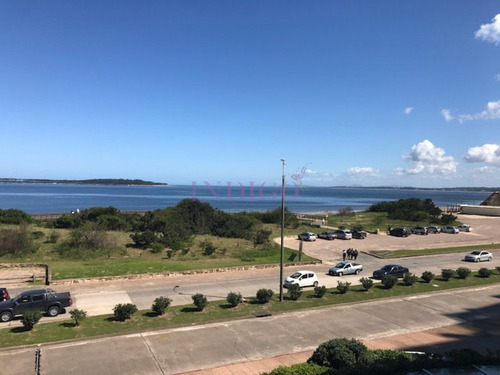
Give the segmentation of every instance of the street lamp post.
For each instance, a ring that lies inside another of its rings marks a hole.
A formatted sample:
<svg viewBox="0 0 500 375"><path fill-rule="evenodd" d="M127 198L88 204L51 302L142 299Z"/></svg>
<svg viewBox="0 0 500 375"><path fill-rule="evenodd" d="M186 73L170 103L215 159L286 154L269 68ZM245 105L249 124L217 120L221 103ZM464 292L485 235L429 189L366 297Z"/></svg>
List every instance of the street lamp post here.
<svg viewBox="0 0 500 375"><path fill-rule="evenodd" d="M281 191L282 195L281 210L281 237L280 260L280 302L284 301L283 300L283 280L284 274L283 276L284 270L283 271L284 263L284 232L285 210L285 159L281 159L282 165L282 187Z"/></svg>

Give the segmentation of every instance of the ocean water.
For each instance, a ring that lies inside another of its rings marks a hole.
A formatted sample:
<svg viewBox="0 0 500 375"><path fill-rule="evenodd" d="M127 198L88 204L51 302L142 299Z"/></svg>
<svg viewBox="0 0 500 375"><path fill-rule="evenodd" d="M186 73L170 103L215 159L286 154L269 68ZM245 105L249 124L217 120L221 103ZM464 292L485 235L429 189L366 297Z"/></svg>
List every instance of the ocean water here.
<svg viewBox="0 0 500 375"><path fill-rule="evenodd" d="M230 212L247 211L262 211L281 207L281 186L254 185L250 186L232 185L228 183L221 185L200 184L184 185L152 186L73 185L69 184L42 184L0 183L0 209L16 208L29 213L62 213L84 208L113 206L121 210L151 210L175 206L181 199L197 199L219 209ZM461 204L479 204L489 197L493 191L458 191L399 189L315 187L285 185L285 205L291 212L300 213L335 212L344 207L349 207L356 211L366 209L374 203L409 198L431 199L438 207L449 207Z"/></svg>

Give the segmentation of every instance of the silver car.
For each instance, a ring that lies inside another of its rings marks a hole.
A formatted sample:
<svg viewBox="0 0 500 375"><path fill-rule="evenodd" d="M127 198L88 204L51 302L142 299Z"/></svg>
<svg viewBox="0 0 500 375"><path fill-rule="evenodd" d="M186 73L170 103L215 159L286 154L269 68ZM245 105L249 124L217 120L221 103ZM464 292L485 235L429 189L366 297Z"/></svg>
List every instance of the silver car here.
<svg viewBox="0 0 500 375"><path fill-rule="evenodd" d="M465 261L471 261L475 262L486 261L491 261L493 257L491 253L487 251L483 250L475 250L465 256Z"/></svg>
<svg viewBox="0 0 500 375"><path fill-rule="evenodd" d="M444 233L454 234L458 234L459 232L458 228L457 228L453 226L448 226L444 228L442 228L441 232Z"/></svg>

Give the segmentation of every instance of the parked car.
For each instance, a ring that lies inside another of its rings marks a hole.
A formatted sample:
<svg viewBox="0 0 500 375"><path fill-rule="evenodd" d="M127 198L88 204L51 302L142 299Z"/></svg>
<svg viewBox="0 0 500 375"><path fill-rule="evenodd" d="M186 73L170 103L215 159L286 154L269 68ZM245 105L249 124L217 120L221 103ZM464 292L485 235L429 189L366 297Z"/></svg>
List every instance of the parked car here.
<svg viewBox="0 0 500 375"><path fill-rule="evenodd" d="M462 232L470 232L471 230L471 229L470 225L459 225L461 226L457 226L457 229Z"/></svg>
<svg viewBox="0 0 500 375"><path fill-rule="evenodd" d="M485 250L475 250L465 256L465 261L471 261L475 262L486 261L490 261L493 259L493 255L489 252Z"/></svg>
<svg viewBox="0 0 500 375"><path fill-rule="evenodd" d="M405 274L409 272L409 268L398 265L393 264L389 264L380 269L373 272L373 278L377 279L381 279L383 276L388 275L393 275L399 278L403 277L404 275Z"/></svg>
<svg viewBox="0 0 500 375"><path fill-rule="evenodd" d="M441 232L441 228L438 226L429 226L427 229L429 234L430 233L437 234Z"/></svg>
<svg viewBox="0 0 500 375"><path fill-rule="evenodd" d="M363 266L361 264L349 262L347 261L342 261L335 266L330 268L329 271L329 275L336 276L341 276L351 274L358 274L363 270Z"/></svg>
<svg viewBox="0 0 500 375"><path fill-rule="evenodd" d="M283 287L287 288L291 285L298 284L301 288L311 286L316 287L319 285L319 281L315 273L311 271L305 270L301 270L294 273L285 279Z"/></svg>
<svg viewBox="0 0 500 375"><path fill-rule="evenodd" d="M357 239L364 239L366 238L368 233L364 231L354 230L351 231L352 235L352 238Z"/></svg>
<svg viewBox="0 0 500 375"><path fill-rule="evenodd" d="M409 231L405 228L391 228L389 231L389 235L399 237L407 237L410 235L410 231Z"/></svg>
<svg viewBox="0 0 500 375"><path fill-rule="evenodd" d="M454 234L458 234L459 232L459 231L456 227L452 226L447 226L440 231L443 233Z"/></svg>
<svg viewBox="0 0 500 375"><path fill-rule="evenodd" d="M51 289L41 289L35 290L26 291L15 297L15 298L0 302L0 322L7 322L11 320L16 316L29 311L41 311L50 316L54 317L61 313L65 313L65 307L71 306L72 302L71 297L69 292L57 293Z"/></svg>
<svg viewBox="0 0 500 375"><path fill-rule="evenodd" d="M0 302L10 299L9 293L8 292L6 288L0 288Z"/></svg>
<svg viewBox="0 0 500 375"><path fill-rule="evenodd" d="M350 230L340 229L336 231L335 230L336 238L337 238L345 240L350 240L354 237L353 236Z"/></svg>
<svg viewBox="0 0 500 375"><path fill-rule="evenodd" d="M306 232L299 234L298 237L299 240L310 241L314 241L316 240L316 236L314 233L310 232Z"/></svg>
<svg viewBox="0 0 500 375"><path fill-rule="evenodd" d="M323 239L329 240L333 240L337 237L336 236L335 232L330 231L326 231L326 232L319 233L317 236L318 238Z"/></svg>
<svg viewBox="0 0 500 375"><path fill-rule="evenodd" d="M427 227L423 227L419 226L411 229L411 233L413 234L426 235L428 234L428 230Z"/></svg>

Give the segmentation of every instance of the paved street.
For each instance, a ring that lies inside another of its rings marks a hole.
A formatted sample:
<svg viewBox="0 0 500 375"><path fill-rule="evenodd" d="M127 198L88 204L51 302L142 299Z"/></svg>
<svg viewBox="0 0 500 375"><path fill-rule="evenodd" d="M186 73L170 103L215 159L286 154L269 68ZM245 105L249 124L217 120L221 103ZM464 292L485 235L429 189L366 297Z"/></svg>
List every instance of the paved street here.
<svg viewBox="0 0 500 375"><path fill-rule="evenodd" d="M42 355L42 374L106 374L110 375L145 374L174 374L274 356L315 349L320 343L336 337L352 337L360 339L378 339L397 334L403 334L500 316L500 284L491 286L362 303L296 312L263 318L254 318L145 333L65 343L41 345ZM30 374L33 370L35 347L0 351L0 362L4 368L10 368L9 374ZM492 332L492 345L499 349L498 332Z"/></svg>

